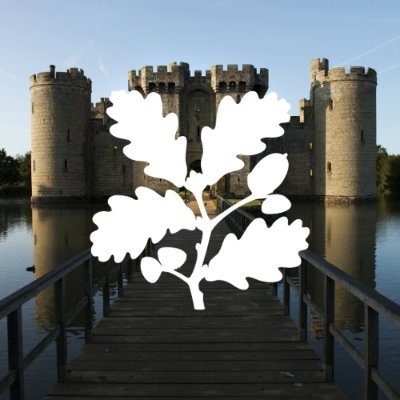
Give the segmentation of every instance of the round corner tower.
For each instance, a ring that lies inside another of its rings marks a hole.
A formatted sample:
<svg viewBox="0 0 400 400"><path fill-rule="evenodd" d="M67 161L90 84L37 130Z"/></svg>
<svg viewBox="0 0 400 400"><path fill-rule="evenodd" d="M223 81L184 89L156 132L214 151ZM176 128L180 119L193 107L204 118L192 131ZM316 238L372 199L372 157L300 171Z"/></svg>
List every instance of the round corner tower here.
<svg viewBox="0 0 400 400"><path fill-rule="evenodd" d="M328 59L316 59L311 62L311 99L314 110L314 125L315 135L314 140L315 194L326 198L369 199L376 198L376 95L377 75L375 70L362 67L350 67L350 72L346 73L343 67L329 69Z"/></svg>
<svg viewBox="0 0 400 400"><path fill-rule="evenodd" d="M82 199L88 196L88 134L90 121L91 103L91 81L85 76L83 71L76 68L71 68L65 72L55 72L55 67L50 65L50 71L37 74L30 77L32 161L32 202L70 198Z"/></svg>

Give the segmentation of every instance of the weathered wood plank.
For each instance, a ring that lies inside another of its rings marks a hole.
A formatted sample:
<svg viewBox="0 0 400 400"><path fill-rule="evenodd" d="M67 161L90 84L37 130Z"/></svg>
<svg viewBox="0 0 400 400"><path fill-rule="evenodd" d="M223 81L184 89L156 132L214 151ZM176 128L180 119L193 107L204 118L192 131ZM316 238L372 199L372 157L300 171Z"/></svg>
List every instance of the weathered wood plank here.
<svg viewBox="0 0 400 400"><path fill-rule="evenodd" d="M203 371L200 375L198 371L164 371L160 372L156 371L152 372L144 371L104 371L101 375L96 371L73 371L69 376L68 380L72 382L81 383L149 383L170 384L207 383L246 383L250 384L257 383L294 383L298 382L305 383L309 383L324 382L325 378L323 371L295 371L295 373L287 371L265 371L261 370L256 372L252 371L217 371Z"/></svg>
<svg viewBox="0 0 400 400"><path fill-rule="evenodd" d="M91 371L243 371L276 370L292 371L307 370L311 370L318 371L322 370L320 360L315 359L309 360L301 360L286 360L246 361L236 360L233 362L230 360L226 361L222 360L203 361L189 360L177 360L172 363L168 360L157 360L153 361L145 360L141 360L137 361L133 360L125 361L121 360L115 361L108 360L84 361L76 360L71 362L70 370Z"/></svg>
<svg viewBox="0 0 400 400"><path fill-rule="evenodd" d="M254 360L287 360L318 359L317 355L312 350L295 351L241 352L232 353L228 352L160 352L144 353L141 351L135 351L126 352L120 351L110 351L106 346L101 349L90 350L86 349L79 354L78 361L95 360L119 361L132 360L167 360L171 361L182 360L232 360L236 361L241 360L247 361Z"/></svg>
<svg viewBox="0 0 400 400"><path fill-rule="evenodd" d="M100 384L96 383L73 383L69 382L57 384L53 391L53 395L66 395L72 396L77 393L83 396L106 396L109 394L112 396L130 396L134 398L138 396L147 396L160 397L160 395L182 397L187 398L187 396L201 396L218 397L219 395L226 396L245 396L249 398L259 396L264 396L268 398L270 396L279 396L284 392L287 397L292 396L303 396L303 398L315 398L322 399L324 395L329 395L331 399L339 400L345 398L336 385L320 383L308 383L301 386L296 386L292 383L288 384L283 384L279 383L275 384L238 384L234 383L226 384L186 384L182 385L172 384L116 384L104 383ZM317 392L319 397L314 397Z"/></svg>
<svg viewBox="0 0 400 400"><path fill-rule="evenodd" d="M98 351L104 347L110 351L118 351L122 352L137 351L144 353L155 352L224 352L228 353L245 352L270 352L303 351L314 351L307 343L295 341L297 342L262 342L240 343L171 343L149 344L116 344L112 343L108 344L98 344L94 343L88 344L81 350L81 352L93 350L91 351Z"/></svg>
<svg viewBox="0 0 400 400"><path fill-rule="evenodd" d="M99 323L97 328L102 329L112 328L116 329L120 328L129 329L141 328L142 329L150 328L157 329L161 328L166 329L176 328L181 330L184 329L204 329L204 325L209 329L221 329L221 323L223 322L224 329L234 329L243 328L262 330L266 330L277 324L292 324L292 321L287 322L287 317L280 315L265 315L261 316L245 316L237 317L233 316L219 317L211 317L207 316L188 319L183 317L125 317L124 319L114 318L104 318Z"/></svg>
<svg viewBox="0 0 400 400"><path fill-rule="evenodd" d="M338 396L337 393L329 394L323 393L325 394L312 393L314 394L303 394L295 395L291 394L286 397L284 394L275 396L268 396L268 400L303 400L307 399L314 400L345 400L346 398L342 396ZM168 396L145 397L139 396L132 397L120 396L116 397L112 396L103 397L105 396L73 396L73 400L132 400L133 397L136 400L158 400L161 398L164 400L176 400L177 396L172 397ZM232 395L228 397L222 396L217 396L218 400L248 400L249 398L245 395ZM184 396L184 400L206 400L215 399L215 396L197 396L193 397ZM71 400L71 396L53 396L49 395L44 398L44 400ZM254 396L256 397L251 397L251 400L266 400L266 397Z"/></svg>

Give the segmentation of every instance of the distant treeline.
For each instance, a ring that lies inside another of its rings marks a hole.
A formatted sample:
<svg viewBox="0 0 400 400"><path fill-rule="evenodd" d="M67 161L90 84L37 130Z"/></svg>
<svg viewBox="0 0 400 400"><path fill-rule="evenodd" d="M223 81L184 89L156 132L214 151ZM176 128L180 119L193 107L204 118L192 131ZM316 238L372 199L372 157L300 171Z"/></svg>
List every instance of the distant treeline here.
<svg viewBox="0 0 400 400"><path fill-rule="evenodd" d="M29 151L24 155L18 155L14 157L7 155L5 148L0 149L0 195L25 194L29 195L31 190L31 154ZM390 155L384 147L377 145L377 188L378 192L386 194L400 194L400 155Z"/></svg>
<svg viewBox="0 0 400 400"><path fill-rule="evenodd" d="M386 194L393 194L400 195L400 155L390 155L385 148L380 145L377 145L377 191Z"/></svg>
<svg viewBox="0 0 400 400"><path fill-rule="evenodd" d="M3 147L0 151L0 195L30 195L31 189L31 154L29 151L24 155L17 155L15 158L7 154L6 150Z"/></svg>

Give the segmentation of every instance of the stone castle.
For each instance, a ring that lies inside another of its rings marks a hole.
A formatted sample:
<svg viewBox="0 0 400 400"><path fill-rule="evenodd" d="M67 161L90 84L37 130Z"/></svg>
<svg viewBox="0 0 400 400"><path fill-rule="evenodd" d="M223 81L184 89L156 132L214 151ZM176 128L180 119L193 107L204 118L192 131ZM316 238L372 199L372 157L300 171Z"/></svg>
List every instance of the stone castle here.
<svg viewBox="0 0 400 400"><path fill-rule="evenodd" d="M289 172L279 191L290 196L312 197L326 199L373 199L376 195L376 70L352 66L347 74L343 67L329 69L328 59L316 59L311 61L311 83L310 98L300 100L300 114L283 125L286 134L280 138L266 140L267 148L264 154L242 157L246 164L242 170L225 176L217 185L217 191L233 196L242 196L247 193L246 176L259 159L269 152L287 152L290 165ZM133 195L136 186L149 186L160 192L172 186L169 183L143 174L145 163L131 161L121 152L127 142L109 135L109 128L114 122L106 115L106 108L112 104L105 98L93 105L91 101L91 81L81 69L71 68L65 72L56 72L53 65L50 70L30 77L32 129L32 202L77 199L83 200L104 198L116 194ZM237 65L229 65L225 71L221 65L215 65L204 74L196 70L192 76L187 63L172 64L168 67L159 65L156 72L149 66L144 67L137 73L133 70L128 73L128 90L138 90L144 95L154 91L162 96L164 114L175 112L179 119L178 135L187 136L187 164L189 170L201 170L201 129L205 126L214 127L218 105L224 96L229 95L238 103L247 91L256 91L261 98L268 89L268 70L264 68L257 70L251 65L243 65L241 70Z"/></svg>

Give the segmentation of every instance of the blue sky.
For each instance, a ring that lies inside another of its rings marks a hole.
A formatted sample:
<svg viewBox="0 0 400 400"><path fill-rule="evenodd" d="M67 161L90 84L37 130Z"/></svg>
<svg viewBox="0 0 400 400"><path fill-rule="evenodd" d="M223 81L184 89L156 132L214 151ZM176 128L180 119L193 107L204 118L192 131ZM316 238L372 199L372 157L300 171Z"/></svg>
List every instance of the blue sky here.
<svg viewBox="0 0 400 400"><path fill-rule="evenodd" d="M0 1L1 10L0 35L0 147L4 147L12 155L28 151L30 147L30 122L29 75L48 70L49 64L55 64L58 71L75 66L83 69L93 82L92 102L109 95L112 90L127 89L127 71L146 65L164 65L174 61L190 62L191 69L208 69L214 64L249 64L270 69L270 91L275 91L292 104L291 115L298 115L298 99L309 96L309 65L312 58L328 57L331 67L357 65L375 68L378 72L378 142L386 147L390 153L400 153L400 130L397 123L400 107L400 1L340 1L330 2L314 1L218 0L194 1L190 0L112 1L93 0L45 1Z"/></svg>

